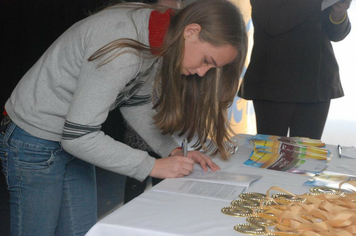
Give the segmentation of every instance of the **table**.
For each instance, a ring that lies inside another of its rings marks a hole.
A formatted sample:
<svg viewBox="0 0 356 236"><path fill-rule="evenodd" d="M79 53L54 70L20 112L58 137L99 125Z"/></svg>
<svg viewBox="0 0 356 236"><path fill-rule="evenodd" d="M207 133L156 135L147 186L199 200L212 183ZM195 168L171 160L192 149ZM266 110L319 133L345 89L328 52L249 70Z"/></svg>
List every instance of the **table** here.
<svg viewBox="0 0 356 236"><path fill-rule="evenodd" d="M231 236L242 235L232 228L239 223L246 223L246 218L242 217L234 217L221 213L222 208L231 204L229 202L157 191L155 191L156 185L138 197L129 202L105 217L92 227L86 236L108 236L113 235L144 236L166 236L189 235L197 236L202 235L206 236L213 235ZM277 186L296 194L302 194L308 192L311 187L301 185L310 178L309 177L285 172L263 169L247 167L242 165L251 152L250 148L240 147L238 151L227 161L223 161L217 158L213 158L223 171L236 172L243 174L247 174L262 175L263 177L257 181L253 182L245 192L256 192L265 193L271 186ZM327 169L329 171L355 175L356 159L339 158L337 154L337 147L333 145L328 145L328 149L333 153L332 159ZM170 179L166 179L162 182L173 181Z"/></svg>

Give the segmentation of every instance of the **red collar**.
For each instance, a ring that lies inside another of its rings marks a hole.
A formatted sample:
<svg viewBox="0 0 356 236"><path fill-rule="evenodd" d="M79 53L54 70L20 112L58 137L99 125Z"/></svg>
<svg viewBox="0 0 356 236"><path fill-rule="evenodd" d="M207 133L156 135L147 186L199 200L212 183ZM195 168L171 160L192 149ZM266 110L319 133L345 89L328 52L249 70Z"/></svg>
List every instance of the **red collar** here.
<svg viewBox="0 0 356 236"><path fill-rule="evenodd" d="M149 44L152 50L151 49L152 54L158 54L158 51L153 49L157 49L163 45L164 38L170 24L170 18L173 13L174 12L170 9L169 9L163 13L160 12L155 10L151 12L149 20Z"/></svg>

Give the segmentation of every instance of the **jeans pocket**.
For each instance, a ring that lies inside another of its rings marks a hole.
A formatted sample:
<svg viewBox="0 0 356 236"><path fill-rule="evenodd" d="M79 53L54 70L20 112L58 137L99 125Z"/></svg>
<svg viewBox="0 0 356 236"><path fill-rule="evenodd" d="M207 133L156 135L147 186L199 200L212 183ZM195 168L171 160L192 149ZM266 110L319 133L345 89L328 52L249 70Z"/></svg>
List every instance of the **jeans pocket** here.
<svg viewBox="0 0 356 236"><path fill-rule="evenodd" d="M48 168L52 166L53 165L54 157L54 152L50 150L40 150L24 148L22 148L18 150L18 167L22 169L35 170L40 170Z"/></svg>

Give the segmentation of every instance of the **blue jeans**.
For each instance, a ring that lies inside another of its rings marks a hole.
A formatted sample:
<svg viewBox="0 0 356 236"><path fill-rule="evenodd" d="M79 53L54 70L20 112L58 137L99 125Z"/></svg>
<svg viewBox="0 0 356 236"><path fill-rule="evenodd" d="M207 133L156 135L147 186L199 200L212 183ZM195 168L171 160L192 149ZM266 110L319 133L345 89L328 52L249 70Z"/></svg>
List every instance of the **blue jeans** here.
<svg viewBox="0 0 356 236"><path fill-rule="evenodd" d="M0 156L10 195L10 208L11 236L18 236L23 235L40 236L61 235L65 236L76 235L83 235L96 223L97 217L96 185L95 180L95 170L94 166L75 157L63 150L60 143L42 139L33 136L23 130L11 121L5 133L0 133Z"/></svg>

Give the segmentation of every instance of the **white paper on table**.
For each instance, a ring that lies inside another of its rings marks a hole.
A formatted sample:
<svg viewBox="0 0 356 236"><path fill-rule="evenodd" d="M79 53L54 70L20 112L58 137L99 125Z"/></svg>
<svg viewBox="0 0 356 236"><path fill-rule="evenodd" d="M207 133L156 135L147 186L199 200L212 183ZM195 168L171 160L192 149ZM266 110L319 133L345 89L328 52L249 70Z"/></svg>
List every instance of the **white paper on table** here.
<svg viewBox="0 0 356 236"><path fill-rule="evenodd" d="M341 0L324 0L322 3L321 7L321 11L322 11L328 7L334 4L339 1Z"/></svg>
<svg viewBox="0 0 356 236"><path fill-rule="evenodd" d="M257 175L252 175L229 173L231 172L215 171L216 172L211 171L205 172L201 170L197 170L199 171L194 171L188 176L181 178L170 179L166 181L163 181L156 185L152 190L193 196L227 201L231 201L237 198L252 182L261 178L263 176Z"/></svg>
<svg viewBox="0 0 356 236"><path fill-rule="evenodd" d="M353 147L344 147L343 145L341 153L341 157L356 158L356 148L352 146Z"/></svg>
<svg viewBox="0 0 356 236"><path fill-rule="evenodd" d="M259 175L239 174L237 173L221 171L206 171L200 170L196 167L191 173L189 176L182 177L185 179L199 180L207 182L212 182L217 183L228 184L247 187L254 181L259 179L263 176Z"/></svg>
<svg viewBox="0 0 356 236"><path fill-rule="evenodd" d="M306 158L304 163L299 166L298 167L299 170L302 170L308 172L314 173L318 173L326 169L328 164L327 163L326 161L322 161L318 160L308 159Z"/></svg>

